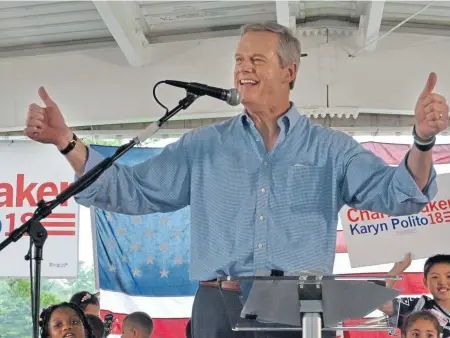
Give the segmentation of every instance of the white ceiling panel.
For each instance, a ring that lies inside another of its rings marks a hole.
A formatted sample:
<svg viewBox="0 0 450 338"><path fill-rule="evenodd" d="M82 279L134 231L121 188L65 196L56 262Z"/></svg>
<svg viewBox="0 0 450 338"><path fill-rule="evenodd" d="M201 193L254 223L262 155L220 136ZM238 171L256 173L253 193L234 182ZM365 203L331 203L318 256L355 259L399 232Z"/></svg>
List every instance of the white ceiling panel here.
<svg viewBox="0 0 450 338"><path fill-rule="evenodd" d="M356 5L356 1L304 1L305 9L305 17L328 16L346 16L350 17L354 11Z"/></svg>
<svg viewBox="0 0 450 338"><path fill-rule="evenodd" d="M388 1L385 3L383 19L387 21L390 20L403 20L413 15L418 12L430 2L424 1L410 1L406 2L394 1ZM435 3L424 11L413 18L411 22L417 22L433 24L444 22L450 24L450 1L436 1Z"/></svg>
<svg viewBox="0 0 450 338"><path fill-rule="evenodd" d="M238 33L238 27L248 23L277 20L276 5L275 1L132 1L122 1L128 12L121 17L128 23L122 22L123 27L129 27L133 34L141 36L145 44L201 39ZM0 1L0 55L7 56L8 51L14 50L17 56L17 51L26 50L29 56L31 49L50 47L55 44L65 46L81 45L80 41L94 45L104 46L104 42L115 44L115 39L101 17L92 1ZM360 18L369 1L350 0L348 1L289 1L290 8L297 8L289 14L295 17L297 25L304 29L323 24L325 29L346 25L354 30L358 29ZM450 1L436 1L433 5L415 17L398 30L404 33L407 28L413 33L420 33L420 29L443 35L450 36ZM386 30L419 11L430 2L426 1L400 1L386 0L381 27Z"/></svg>
<svg viewBox="0 0 450 338"><path fill-rule="evenodd" d="M69 23L81 23L91 21L98 21L99 23L103 23L96 10L89 9L85 10L61 13L51 13L39 15L29 15L21 17L15 17L1 18L0 23L0 30L5 30L17 28L46 26L51 26ZM102 26L106 28L104 24ZM1 8L0 13L1 15Z"/></svg>
<svg viewBox="0 0 450 338"><path fill-rule="evenodd" d="M93 39L97 38L102 35L108 36L109 32L103 29L102 30L86 31L62 32L56 32L51 34L34 36L34 35L17 38L4 38L0 36L0 47L7 47L16 46L19 42L19 46L23 45L27 48L33 48L44 47L46 43L49 45L63 41L67 44L67 43L76 45L78 41L82 40L86 43L86 39ZM45 42L45 44L40 42L40 41ZM12 47L7 49L13 49Z"/></svg>
<svg viewBox="0 0 450 338"><path fill-rule="evenodd" d="M41 47L47 44L60 43L76 44L80 40L105 38L106 39L112 39L111 35L92 2L88 1L70 1L60 2L56 1L36 2L28 1L24 2L14 1L2 1L0 4L0 46L7 49L16 48L32 48Z"/></svg>
<svg viewBox="0 0 450 338"><path fill-rule="evenodd" d="M95 6L89 1L66 1L60 2L56 1L40 2L3 1L2 1L0 3L0 19L13 18L20 18L30 16L40 16L55 13L64 15L65 13L76 12L91 10L95 11ZM97 17L101 20L100 16Z"/></svg>
<svg viewBox="0 0 450 338"><path fill-rule="evenodd" d="M244 2L236 1L184 2L172 2L168 1L155 3L151 2L141 2L141 9L144 16L151 29L151 35L156 35L161 34L166 35L171 32L179 32L187 29L197 32L200 30L214 30L227 27L228 28L242 25L248 23L266 21L276 21L276 9L275 2L271 1L248 1Z"/></svg>

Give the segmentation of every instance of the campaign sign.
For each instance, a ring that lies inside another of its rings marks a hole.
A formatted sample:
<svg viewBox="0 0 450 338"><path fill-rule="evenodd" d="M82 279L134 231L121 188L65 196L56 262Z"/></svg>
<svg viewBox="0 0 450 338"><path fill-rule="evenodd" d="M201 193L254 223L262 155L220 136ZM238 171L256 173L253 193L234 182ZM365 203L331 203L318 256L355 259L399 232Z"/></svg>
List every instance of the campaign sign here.
<svg viewBox="0 0 450 338"><path fill-rule="evenodd" d="M40 144L33 142L15 142L13 143L0 143L1 168L0 173L0 242L4 241L14 229L18 228L30 218L37 207L37 203L41 200L50 201L70 185L74 178L74 172L64 157L57 150L54 146ZM72 198L53 210L51 214L40 222L49 233L43 249L42 278L76 278L78 268L78 206ZM0 278L27 278L29 274L29 262L24 259L31 241L27 233L18 241L12 243L0 252Z"/></svg>
<svg viewBox="0 0 450 338"><path fill-rule="evenodd" d="M409 251L414 259L428 258L433 255L445 253L450 254L449 240L450 236L450 174L442 174L437 176L438 194L420 213L412 215L398 217L365 210L359 210L345 206L341 209L340 214L345 239L352 268L391 263L402 260Z"/></svg>

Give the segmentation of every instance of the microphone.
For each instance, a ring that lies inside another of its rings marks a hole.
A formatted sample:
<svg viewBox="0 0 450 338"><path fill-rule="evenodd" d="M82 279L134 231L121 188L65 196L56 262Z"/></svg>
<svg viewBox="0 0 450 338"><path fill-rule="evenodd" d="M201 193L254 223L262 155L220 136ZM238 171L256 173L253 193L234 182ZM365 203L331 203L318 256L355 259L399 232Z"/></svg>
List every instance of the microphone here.
<svg viewBox="0 0 450 338"><path fill-rule="evenodd" d="M240 104L240 93L234 88L228 90L220 88L212 87L203 84L192 82L186 82L171 80L167 80L163 82L172 86L186 89L189 93L194 94L200 96L204 95L212 97L226 102L232 106L236 106Z"/></svg>
<svg viewBox="0 0 450 338"><path fill-rule="evenodd" d="M207 95L224 101L233 106L240 105L240 93L234 88L227 90L220 88L212 87L202 84L191 82L189 83L180 81L168 80L164 81L160 81L155 87L155 89L158 84L163 83L177 87L186 89L191 95L189 95L184 99L180 101L178 106L171 111L166 113L160 120L152 123L139 133L133 140L135 144L139 144L158 132L161 127L165 122L182 109L185 109L193 103L198 96ZM155 100L156 98L155 94L154 92Z"/></svg>
<svg viewBox="0 0 450 338"><path fill-rule="evenodd" d="M110 314L106 314L104 318L104 326L105 328L104 333L104 337L108 337L110 334L112 330L112 326L114 319L114 315Z"/></svg>

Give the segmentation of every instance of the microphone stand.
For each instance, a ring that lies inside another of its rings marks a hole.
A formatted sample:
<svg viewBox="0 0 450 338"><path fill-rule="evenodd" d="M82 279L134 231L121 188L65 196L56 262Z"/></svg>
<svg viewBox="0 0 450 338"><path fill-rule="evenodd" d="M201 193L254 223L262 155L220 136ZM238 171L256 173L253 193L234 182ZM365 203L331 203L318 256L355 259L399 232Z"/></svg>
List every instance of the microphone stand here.
<svg viewBox="0 0 450 338"><path fill-rule="evenodd" d="M39 338L39 319L41 268L41 262L43 258L43 248L48 235L46 230L40 221L49 216L55 208L77 194L84 190L97 180L114 162L134 146L140 143L158 131L160 127L172 117L180 111L188 108L199 96L188 92L186 97L180 101L178 105L173 109L169 111L158 121L153 123L139 135L128 143L121 146L117 150L112 156L104 159L58 195L52 201L46 202L42 200L38 202L37 208L30 219L21 226L10 233L8 238L0 243L0 251L13 242L17 242L23 235L28 234L31 240L31 245L34 246L34 257L30 258L31 248L30 246L30 252L25 258L36 260L34 272L35 278L34 284L32 270L30 270L30 279L32 282L32 300L33 338Z"/></svg>

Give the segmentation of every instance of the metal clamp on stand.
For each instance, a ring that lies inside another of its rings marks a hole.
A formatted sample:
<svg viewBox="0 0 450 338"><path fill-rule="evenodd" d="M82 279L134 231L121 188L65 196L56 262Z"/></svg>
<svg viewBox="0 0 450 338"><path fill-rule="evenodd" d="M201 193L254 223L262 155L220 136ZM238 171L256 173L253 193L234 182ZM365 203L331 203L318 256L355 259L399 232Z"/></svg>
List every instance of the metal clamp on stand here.
<svg viewBox="0 0 450 338"><path fill-rule="evenodd" d="M322 276L299 276L298 293L300 305L300 311L302 326L303 338L322 338L322 333L323 322L322 319L323 308L322 299L322 283L321 285Z"/></svg>

